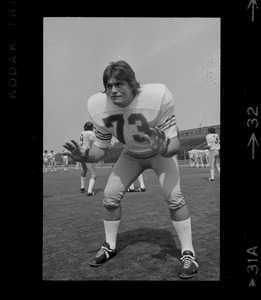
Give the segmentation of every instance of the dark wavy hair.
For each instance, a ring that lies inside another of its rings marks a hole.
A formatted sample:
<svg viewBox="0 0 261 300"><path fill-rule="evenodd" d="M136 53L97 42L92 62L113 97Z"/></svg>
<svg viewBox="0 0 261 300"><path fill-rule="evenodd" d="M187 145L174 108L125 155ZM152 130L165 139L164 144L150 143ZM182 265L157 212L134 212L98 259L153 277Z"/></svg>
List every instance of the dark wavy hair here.
<svg viewBox="0 0 261 300"><path fill-rule="evenodd" d="M93 123L89 121L84 124L84 129L85 131L89 130L92 131L94 126L93 127Z"/></svg>
<svg viewBox="0 0 261 300"><path fill-rule="evenodd" d="M133 70L129 64L125 61L124 60L120 60L115 62L110 62L109 64L104 71L103 76L103 83L105 90L104 92L107 93L107 89L106 88L108 81L112 78L114 78L121 81L127 81L129 85L133 91L134 95L134 96L138 93L140 88L140 84L136 79L135 74Z"/></svg>
<svg viewBox="0 0 261 300"><path fill-rule="evenodd" d="M208 132L212 134L214 134L216 132L214 128L213 127L209 127L211 128L208 128Z"/></svg>

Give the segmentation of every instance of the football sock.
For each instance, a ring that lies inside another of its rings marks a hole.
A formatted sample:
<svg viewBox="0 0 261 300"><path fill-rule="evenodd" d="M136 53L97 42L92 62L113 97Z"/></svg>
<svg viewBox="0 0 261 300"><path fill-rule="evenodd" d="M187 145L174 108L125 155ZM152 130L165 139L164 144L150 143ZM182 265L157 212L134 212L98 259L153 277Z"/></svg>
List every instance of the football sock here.
<svg viewBox="0 0 261 300"><path fill-rule="evenodd" d="M143 177L141 174L138 178L140 186L140 188L145 188L144 179L143 181Z"/></svg>
<svg viewBox="0 0 261 300"><path fill-rule="evenodd" d="M104 220L103 219L105 232L106 242L109 243L111 249L115 249L116 247L116 240L119 226L120 222L120 220L114 221L108 221Z"/></svg>
<svg viewBox="0 0 261 300"><path fill-rule="evenodd" d="M210 176L211 174L210 178L213 179L214 179L214 170L210 170Z"/></svg>
<svg viewBox="0 0 261 300"><path fill-rule="evenodd" d="M95 179L94 178L90 178L89 183L88 189L88 193L91 193L95 182Z"/></svg>
<svg viewBox="0 0 261 300"><path fill-rule="evenodd" d="M81 189L84 189L85 187L85 181L86 177L82 177L81 175Z"/></svg>
<svg viewBox="0 0 261 300"><path fill-rule="evenodd" d="M134 190L134 183L132 183L130 187L129 188L129 189Z"/></svg>
<svg viewBox="0 0 261 300"><path fill-rule="evenodd" d="M181 221L174 221L172 220L173 225L179 238L181 245L181 251L182 253L187 250L189 250L195 255L194 249L192 243L191 221L191 220L189 217L188 219Z"/></svg>

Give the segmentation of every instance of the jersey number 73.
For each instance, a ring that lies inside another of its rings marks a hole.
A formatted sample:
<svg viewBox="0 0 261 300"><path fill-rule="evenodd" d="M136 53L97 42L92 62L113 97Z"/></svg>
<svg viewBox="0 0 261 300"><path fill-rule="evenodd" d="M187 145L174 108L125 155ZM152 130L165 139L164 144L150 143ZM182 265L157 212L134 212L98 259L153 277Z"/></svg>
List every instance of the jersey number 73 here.
<svg viewBox="0 0 261 300"><path fill-rule="evenodd" d="M116 123L116 132L117 138L121 143L126 144L126 142L124 136L124 128L125 120L123 114L115 114L103 119L104 125L108 128L112 127L115 125L112 123ZM131 125L136 125L137 127L138 132L142 132L150 136L151 132L148 124L143 114L139 113L132 113L127 119L128 124ZM137 135L133 135L133 139L137 142L144 142L145 138L139 134L135 134ZM140 121L141 125L137 125L137 121Z"/></svg>

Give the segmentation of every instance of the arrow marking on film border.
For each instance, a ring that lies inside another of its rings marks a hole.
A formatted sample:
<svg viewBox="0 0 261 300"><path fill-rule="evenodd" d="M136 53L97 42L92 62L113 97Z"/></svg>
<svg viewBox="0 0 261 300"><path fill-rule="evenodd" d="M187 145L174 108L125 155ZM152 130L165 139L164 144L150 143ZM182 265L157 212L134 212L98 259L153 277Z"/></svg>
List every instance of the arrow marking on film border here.
<svg viewBox="0 0 261 300"><path fill-rule="evenodd" d="M249 4L247 8L248 10L249 8L252 4L252 22L254 22L254 12L255 6L258 10L258 6L257 5L256 0L250 0Z"/></svg>
<svg viewBox="0 0 261 300"><path fill-rule="evenodd" d="M255 144L256 142L257 146L259 146L258 142L254 133L253 133L250 138L249 142L247 146L248 146L252 143L250 142L254 142L252 144L252 159L254 159Z"/></svg>

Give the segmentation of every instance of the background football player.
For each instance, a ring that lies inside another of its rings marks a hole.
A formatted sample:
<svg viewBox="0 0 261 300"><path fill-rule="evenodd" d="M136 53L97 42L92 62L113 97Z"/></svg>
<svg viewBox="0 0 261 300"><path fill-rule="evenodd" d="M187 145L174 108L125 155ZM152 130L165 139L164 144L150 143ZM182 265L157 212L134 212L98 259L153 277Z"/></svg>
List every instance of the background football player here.
<svg viewBox="0 0 261 300"><path fill-rule="evenodd" d="M215 129L211 127L212 128L208 128L208 132L209 132L206 137L207 145L206 147L209 149L209 154L210 174L210 178L207 180L211 181L214 181L214 176L215 168L220 172L219 158L220 144L220 140L219 136L215 131Z"/></svg>
<svg viewBox="0 0 261 300"><path fill-rule="evenodd" d="M57 170L56 157L55 159L56 154L52 149L49 154L48 153L49 159L51 170L51 172L57 172Z"/></svg>
<svg viewBox="0 0 261 300"><path fill-rule="evenodd" d="M81 172L81 192L85 192L85 185L86 177L88 170L89 170L91 178L90 178L88 187L87 196L92 196L96 194L93 191L93 187L95 183L97 175L96 174L96 170L95 163L89 163L81 162L82 169ZM80 136L80 145L86 149L87 147L87 149L91 148L95 139L95 135L93 131L94 127L92 122L86 122L84 125L84 132L83 130Z"/></svg>
<svg viewBox="0 0 261 300"><path fill-rule="evenodd" d="M46 173L47 173L48 169L49 161L48 151L46 150L44 150L43 155L43 172Z"/></svg>
<svg viewBox="0 0 261 300"><path fill-rule="evenodd" d="M68 172L69 168L68 170L68 156L66 155L62 155L63 160L63 164L64 172ZM65 151L66 150L61 151L64 153Z"/></svg>

